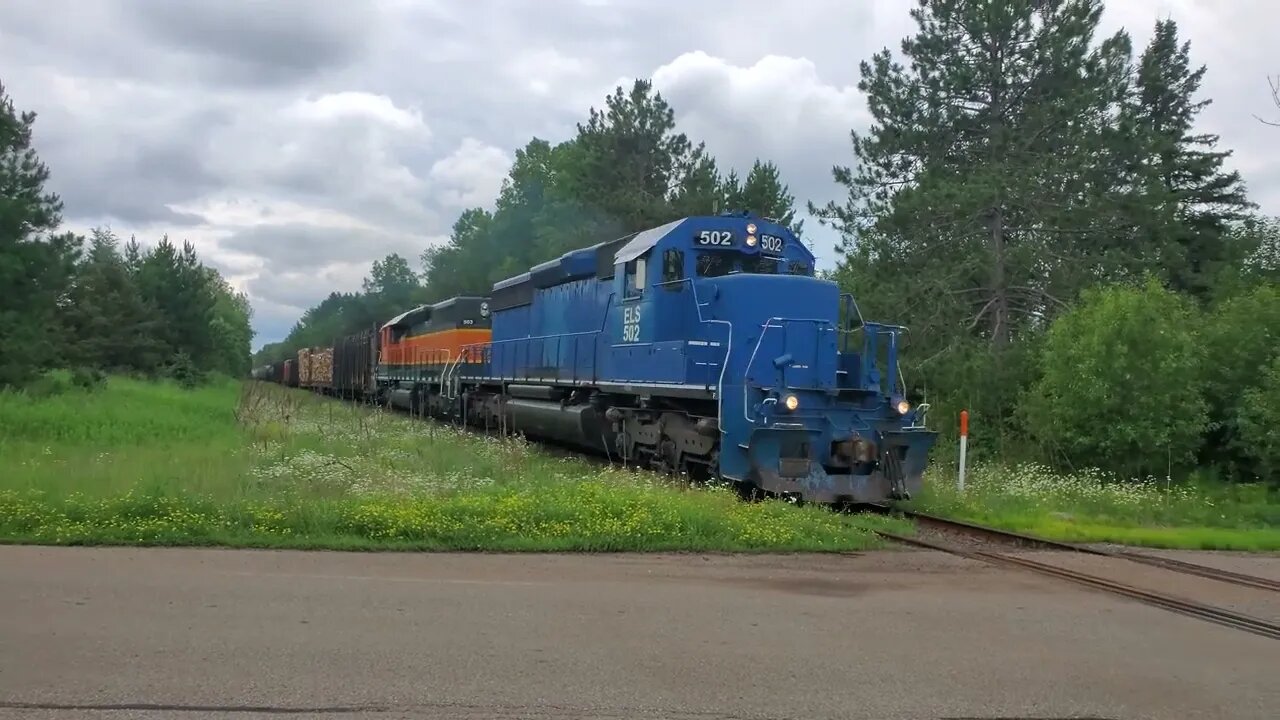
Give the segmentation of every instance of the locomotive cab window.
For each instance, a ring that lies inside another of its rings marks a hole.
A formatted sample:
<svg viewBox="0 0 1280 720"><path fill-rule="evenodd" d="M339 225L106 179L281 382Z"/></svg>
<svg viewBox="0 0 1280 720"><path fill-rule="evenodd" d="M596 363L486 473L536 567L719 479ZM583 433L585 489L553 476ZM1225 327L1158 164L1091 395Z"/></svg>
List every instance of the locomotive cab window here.
<svg viewBox="0 0 1280 720"><path fill-rule="evenodd" d="M758 274L778 274L779 270L780 258L776 258L765 256L757 255L755 256L746 256L742 258L741 267L742 272Z"/></svg>
<svg viewBox="0 0 1280 720"><path fill-rule="evenodd" d="M728 252L702 252L697 258L696 271L699 277L717 277L737 273L760 274L779 274L781 259L762 255L744 255Z"/></svg>
<svg viewBox="0 0 1280 720"><path fill-rule="evenodd" d="M672 282L680 280L684 278L684 255L683 251L676 249L667 249L663 255L663 269L662 282Z"/></svg>
<svg viewBox="0 0 1280 720"><path fill-rule="evenodd" d="M696 265L697 275L701 277L716 277L726 275L734 269L734 259L729 253L717 252L703 252L698 255Z"/></svg>
<svg viewBox="0 0 1280 720"><path fill-rule="evenodd" d="M638 297L642 295L646 279L646 260L643 256L625 263L624 286L624 298Z"/></svg>

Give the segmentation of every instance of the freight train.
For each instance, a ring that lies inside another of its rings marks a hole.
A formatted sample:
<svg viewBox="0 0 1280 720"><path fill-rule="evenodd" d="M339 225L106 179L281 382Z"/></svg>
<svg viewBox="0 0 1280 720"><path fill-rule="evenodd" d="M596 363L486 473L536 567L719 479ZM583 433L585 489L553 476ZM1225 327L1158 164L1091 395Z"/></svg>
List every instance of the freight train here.
<svg viewBox="0 0 1280 720"><path fill-rule="evenodd" d="M682 218L654 228L573 251L494 284L486 297L464 296L409 309L377 328L338 340L332 347L303 349L296 358L254 370L256 377L480 427L499 428L660 470L734 482L743 492L823 504L856 505L907 498L919 491L935 433L925 425L926 404L915 408L906 398L897 359L902 327L863 320L853 297L814 273L814 256L785 225L749 212Z"/></svg>

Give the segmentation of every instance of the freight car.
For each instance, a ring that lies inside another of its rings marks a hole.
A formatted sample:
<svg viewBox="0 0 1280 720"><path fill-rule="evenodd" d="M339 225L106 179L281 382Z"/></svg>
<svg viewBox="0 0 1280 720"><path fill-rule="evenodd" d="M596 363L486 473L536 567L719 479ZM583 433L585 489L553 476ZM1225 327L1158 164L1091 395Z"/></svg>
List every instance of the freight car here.
<svg viewBox="0 0 1280 720"><path fill-rule="evenodd" d="M342 340L335 348L377 361L343 382L386 404L478 426L501 427L667 471L732 481L744 491L820 503L877 503L917 493L936 434L925 427L924 409L908 403L896 360L902 327L864 321L853 297L813 274L814 255L786 227L748 212L684 218L615 240L572 251L493 285L490 297L460 297L407 310L372 333Z"/></svg>
<svg viewBox="0 0 1280 720"><path fill-rule="evenodd" d="M375 331L367 331L345 337L336 342L332 349L333 366L330 390L335 395L348 399L359 399L373 396L377 389L375 374L378 361L378 339Z"/></svg>

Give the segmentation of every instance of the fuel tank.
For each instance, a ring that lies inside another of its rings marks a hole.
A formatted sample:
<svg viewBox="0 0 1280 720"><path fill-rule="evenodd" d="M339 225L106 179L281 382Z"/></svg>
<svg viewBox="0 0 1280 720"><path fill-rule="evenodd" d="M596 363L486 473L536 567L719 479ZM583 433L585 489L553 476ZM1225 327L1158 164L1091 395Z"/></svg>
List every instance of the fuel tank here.
<svg viewBox="0 0 1280 720"><path fill-rule="evenodd" d="M609 422L590 405L577 405L562 407L559 402L509 397L504 404L508 424L511 429L532 437L551 439L594 450L611 450L612 446L606 446L606 438L612 433Z"/></svg>
<svg viewBox="0 0 1280 720"><path fill-rule="evenodd" d="M405 410L414 411L413 402L413 391L409 389L395 388L388 391L388 400L391 405Z"/></svg>

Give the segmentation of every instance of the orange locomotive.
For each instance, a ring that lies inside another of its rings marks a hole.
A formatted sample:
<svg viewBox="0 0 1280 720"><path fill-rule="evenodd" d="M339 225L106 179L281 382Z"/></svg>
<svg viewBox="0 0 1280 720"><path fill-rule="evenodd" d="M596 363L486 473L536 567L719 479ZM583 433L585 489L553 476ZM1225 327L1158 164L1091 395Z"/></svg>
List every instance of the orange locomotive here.
<svg viewBox="0 0 1280 720"><path fill-rule="evenodd" d="M478 297L456 297L435 304L417 307L390 320L380 328L378 374L380 381L403 381L438 380L448 365L457 362L464 346L488 342L491 337L491 326L487 299Z"/></svg>

